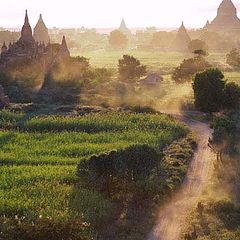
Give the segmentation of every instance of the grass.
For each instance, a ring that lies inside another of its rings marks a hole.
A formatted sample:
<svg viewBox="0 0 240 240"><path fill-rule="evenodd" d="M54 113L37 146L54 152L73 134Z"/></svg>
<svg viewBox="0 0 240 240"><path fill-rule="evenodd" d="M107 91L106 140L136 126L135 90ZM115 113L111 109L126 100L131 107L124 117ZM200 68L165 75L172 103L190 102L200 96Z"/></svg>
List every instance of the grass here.
<svg viewBox="0 0 240 240"><path fill-rule="evenodd" d="M142 114L120 113L116 112L104 114L97 113L85 115L81 117L64 117L56 116L27 118L24 114L17 114L1 111L0 117L3 130L0 133L0 162L1 166L0 171L0 217L6 216L12 218L17 215L30 221L34 221L41 216L56 219L70 219L74 216L84 216L84 219L92 224L103 222L112 214L112 203L100 194L96 192L82 188L76 189L74 185L80 181L76 175L76 166L81 160L96 154L122 149L139 143L150 145L160 152L175 140L185 137L188 132L186 128L166 115L156 114Z"/></svg>

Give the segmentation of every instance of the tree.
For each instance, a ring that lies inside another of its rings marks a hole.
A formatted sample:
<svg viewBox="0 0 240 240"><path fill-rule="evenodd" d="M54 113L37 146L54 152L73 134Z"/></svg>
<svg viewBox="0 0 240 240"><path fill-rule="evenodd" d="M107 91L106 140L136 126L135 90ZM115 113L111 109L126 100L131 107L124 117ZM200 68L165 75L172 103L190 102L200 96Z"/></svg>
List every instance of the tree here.
<svg viewBox="0 0 240 240"><path fill-rule="evenodd" d="M236 69L239 69L240 67L240 53L238 49L235 48L231 50L230 53L227 54L227 61L226 59L227 64L228 64L232 67Z"/></svg>
<svg viewBox="0 0 240 240"><path fill-rule="evenodd" d="M120 31L119 30L115 30L111 32L109 38L109 42L110 48L117 50L119 50L126 49L128 44L128 40L127 36Z"/></svg>
<svg viewBox="0 0 240 240"><path fill-rule="evenodd" d="M154 33L150 42L150 45L160 50L165 50L169 47L169 43L173 41L174 37L173 39L173 34L165 31L159 31Z"/></svg>
<svg viewBox="0 0 240 240"><path fill-rule="evenodd" d="M146 66L141 64L140 61L132 56L126 55L124 55L122 59L119 60L118 69L119 75L121 80L125 81L134 82L144 75L146 75Z"/></svg>
<svg viewBox="0 0 240 240"><path fill-rule="evenodd" d="M208 113L216 112L222 109L224 98L224 94L225 82L223 73L218 69L208 69L201 73L197 73L193 80L193 88L194 92L195 104L196 108L204 112L210 112Z"/></svg>
<svg viewBox="0 0 240 240"><path fill-rule="evenodd" d="M224 90L224 108L231 110L234 110L239 108L240 102L240 87L236 84L232 82L228 83L227 83Z"/></svg>
<svg viewBox="0 0 240 240"><path fill-rule="evenodd" d="M183 83L187 81L190 81L195 74L199 72L203 71L212 66L205 60L203 56L199 55L199 56L192 58L188 59L184 59L182 63L181 63L179 67L175 68L174 72L173 70L172 78L175 82L179 83Z"/></svg>
<svg viewBox="0 0 240 240"><path fill-rule="evenodd" d="M208 47L206 43L206 42L203 41L198 39L194 39L196 40L193 40L189 43L188 48L191 53L195 53L195 51L201 50L205 52L206 54L208 51Z"/></svg>

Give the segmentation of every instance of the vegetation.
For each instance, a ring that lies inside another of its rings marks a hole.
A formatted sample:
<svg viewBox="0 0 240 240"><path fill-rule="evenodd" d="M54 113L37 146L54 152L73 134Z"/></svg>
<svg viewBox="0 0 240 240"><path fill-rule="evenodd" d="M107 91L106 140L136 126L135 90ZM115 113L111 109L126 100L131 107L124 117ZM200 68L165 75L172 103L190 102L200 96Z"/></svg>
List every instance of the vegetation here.
<svg viewBox="0 0 240 240"><path fill-rule="evenodd" d="M222 109L223 100L225 83L223 74L220 70L216 69L210 69L200 73L196 74L196 75L193 82L193 88L194 92L195 104L196 108L204 112L210 112L208 113L216 112Z"/></svg>
<svg viewBox="0 0 240 240"><path fill-rule="evenodd" d="M188 47L190 52L193 53L197 50L201 50L205 52L206 53L208 53L208 48L207 44L203 41L198 39L195 39L190 42Z"/></svg>
<svg viewBox="0 0 240 240"><path fill-rule="evenodd" d="M115 30L111 32L109 38L109 45L111 49L118 50L122 50L127 48L128 44L128 40L127 36L120 31L119 30Z"/></svg>
<svg viewBox="0 0 240 240"><path fill-rule="evenodd" d="M173 70L172 79L177 83L183 83L187 81L190 81L195 74L199 72L203 71L211 66L201 55L193 58L183 60L179 67L175 68L174 72Z"/></svg>
<svg viewBox="0 0 240 240"><path fill-rule="evenodd" d="M196 108L204 112L212 113L213 112L217 112L224 109L227 110L233 110L239 108L240 98L240 88L234 83L226 83L223 73L218 69L210 69L198 74L197 73L193 81L193 88L194 92L195 104Z"/></svg>
<svg viewBox="0 0 240 240"><path fill-rule="evenodd" d="M228 64L232 67L237 70L239 70L240 66L240 53L238 49L235 48L231 50L230 53L227 54L226 60L227 64Z"/></svg>
<svg viewBox="0 0 240 240"><path fill-rule="evenodd" d="M144 76L146 73L146 66L141 64L140 61L132 56L126 55L124 55L122 59L119 60L118 70L120 79L124 81L131 82L135 82L135 81L140 79L140 77Z"/></svg>
<svg viewBox="0 0 240 240"><path fill-rule="evenodd" d="M1 191L0 206L1 238L9 240L14 239L24 240L34 238L39 240L47 237L52 240L56 239L67 234L69 239L91 239L97 231L102 237L108 234L102 230L107 230L106 226L112 226L111 234L120 233L121 229L117 221L128 208L128 220L134 225L134 207L146 206L144 213L138 208L138 212L143 215L149 213L149 218L155 201L162 202L181 182L192 154L192 138L185 138L188 133L187 129L166 115L156 114L143 114L112 112L106 113L91 113L80 117L44 116L31 117L22 113L15 113L4 110L0 115L2 132L0 134L0 152L2 167L0 171L0 187ZM179 151L186 151L186 156L180 159L169 162L164 160L168 155L164 151L170 144L179 144ZM181 167L172 167L173 161L178 161ZM122 239L126 239L126 233L121 232ZM109 186L108 191L104 191L100 188ZM100 185L100 180L110 184ZM134 203L139 200L138 204L134 206ZM78 165L78 177L76 174ZM160 172L157 175L156 169ZM132 230L136 229L136 225Z"/></svg>
<svg viewBox="0 0 240 240"><path fill-rule="evenodd" d="M239 185L239 151L240 153L239 144L239 113L235 112L233 113L216 117L213 120L212 126L214 130L214 135L211 144L215 151L218 151L218 159L213 159L214 163L214 172L208 187L203 195L201 200L192 212L189 220L191 227L194 225L199 239L213 240L218 239L222 239L226 240L231 239L239 239L240 218Z"/></svg>

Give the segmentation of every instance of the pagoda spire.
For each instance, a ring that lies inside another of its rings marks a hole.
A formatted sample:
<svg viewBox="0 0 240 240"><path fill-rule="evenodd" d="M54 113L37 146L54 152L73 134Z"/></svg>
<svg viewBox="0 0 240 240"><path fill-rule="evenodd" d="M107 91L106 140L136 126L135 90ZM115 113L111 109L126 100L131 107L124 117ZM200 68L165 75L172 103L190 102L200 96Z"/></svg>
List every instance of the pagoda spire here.
<svg viewBox="0 0 240 240"><path fill-rule="evenodd" d="M43 20L42 14L40 14L39 19L34 29L34 33L33 36L35 40L36 41L40 42L44 42L46 44L48 43L50 39L49 36L48 29L45 24Z"/></svg>
<svg viewBox="0 0 240 240"><path fill-rule="evenodd" d="M34 38L33 40L31 25L30 27L29 20L27 11L26 9L24 24L21 31L21 36L20 41L25 42L34 42Z"/></svg>
<svg viewBox="0 0 240 240"><path fill-rule="evenodd" d="M60 50L60 55L64 57L70 57L70 54L69 49L68 49L66 40L65 36L63 36L62 41L62 42Z"/></svg>
<svg viewBox="0 0 240 240"><path fill-rule="evenodd" d="M24 25L29 25L29 22L28 13L26 9L25 14L25 20Z"/></svg>

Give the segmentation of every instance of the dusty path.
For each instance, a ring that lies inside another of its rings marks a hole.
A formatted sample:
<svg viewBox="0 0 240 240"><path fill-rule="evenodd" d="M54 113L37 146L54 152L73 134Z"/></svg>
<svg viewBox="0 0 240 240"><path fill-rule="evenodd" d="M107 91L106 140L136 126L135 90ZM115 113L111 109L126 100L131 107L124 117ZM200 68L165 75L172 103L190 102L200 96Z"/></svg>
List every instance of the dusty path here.
<svg viewBox="0 0 240 240"><path fill-rule="evenodd" d="M212 168L213 159L217 157L215 155L208 146L208 140L212 135L212 131L207 124L200 122L183 118L182 117L178 117L187 124L192 131L196 133L198 144L198 148L195 154L192 162L188 171L186 178L182 187L180 190L171 201L171 202L164 206L160 212L158 220L152 232L149 236L147 240L179 240L182 226L185 222L187 216L191 210L193 206L197 203L199 197L209 178Z"/></svg>

